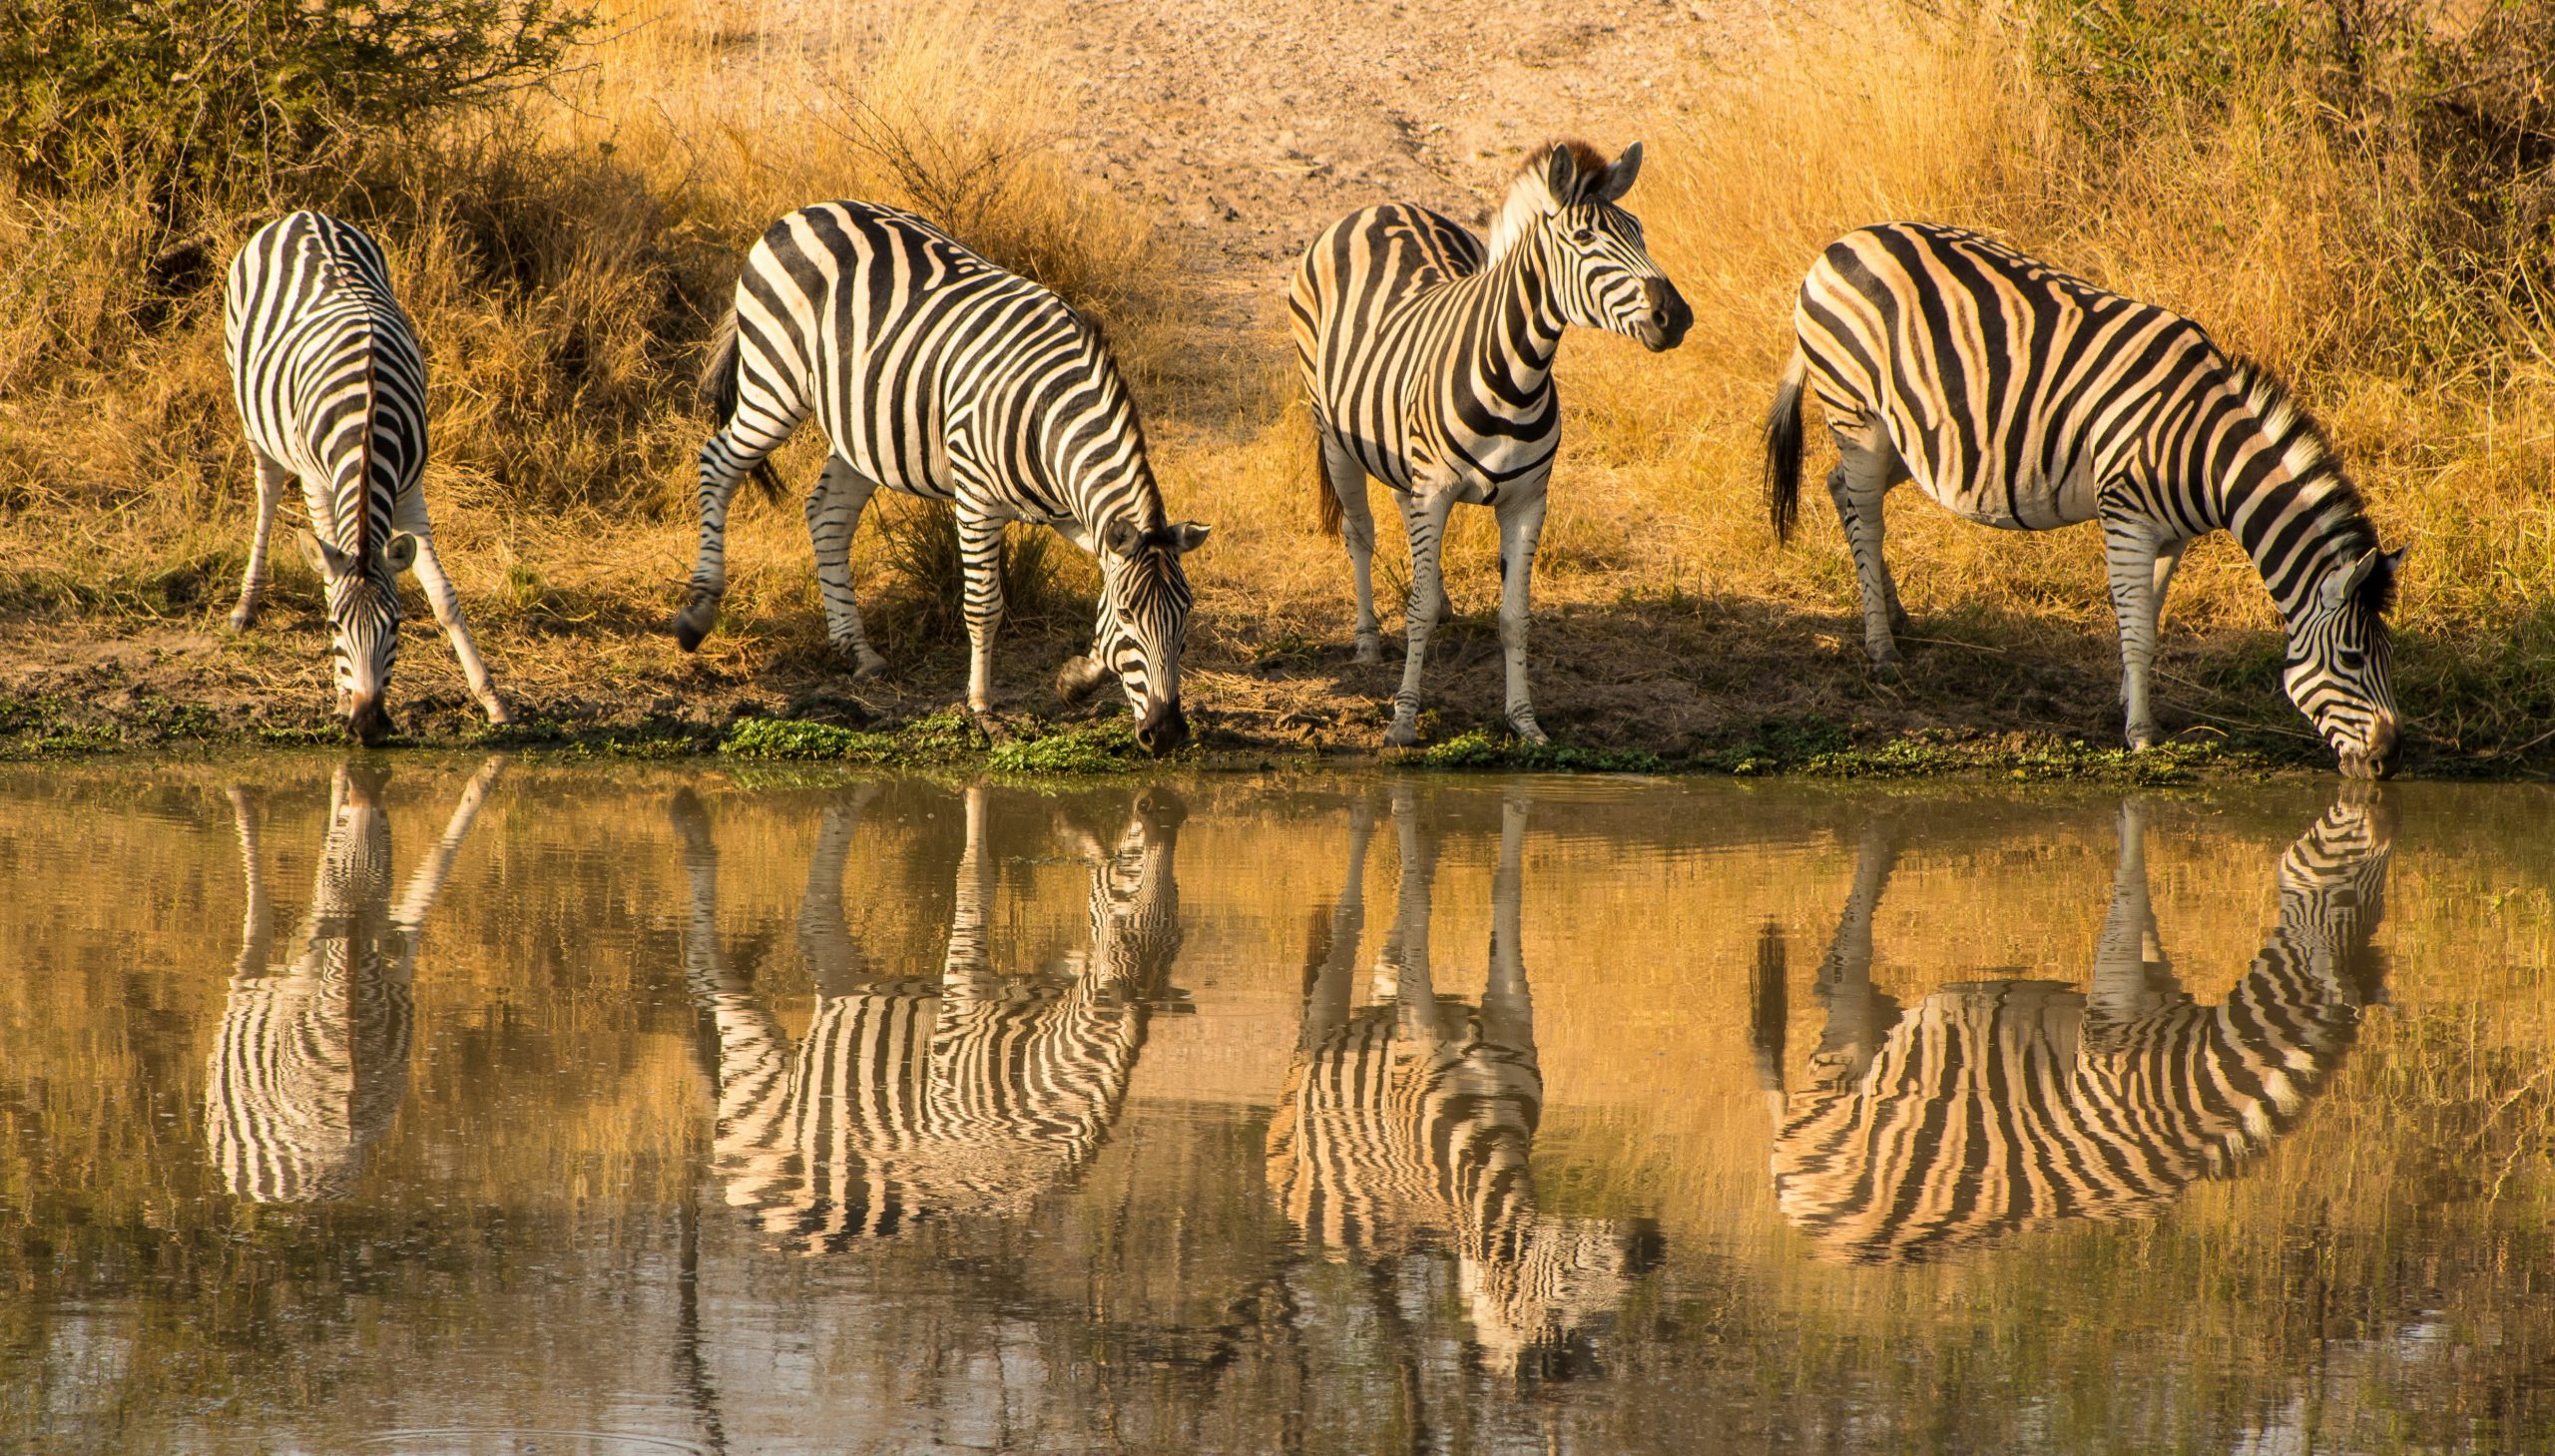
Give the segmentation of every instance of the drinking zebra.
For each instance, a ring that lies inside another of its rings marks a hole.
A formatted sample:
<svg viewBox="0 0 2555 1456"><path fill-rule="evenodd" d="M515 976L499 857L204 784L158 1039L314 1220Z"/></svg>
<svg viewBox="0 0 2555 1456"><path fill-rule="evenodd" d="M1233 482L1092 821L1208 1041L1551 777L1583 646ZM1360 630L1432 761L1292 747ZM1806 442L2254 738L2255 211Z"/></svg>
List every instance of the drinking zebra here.
<svg viewBox="0 0 2555 1456"><path fill-rule="evenodd" d="M1153 1009L1176 995L1168 983L1181 940L1174 859L1179 802L1160 790L1147 791L1113 845L1069 834L1092 868L1088 949L1067 958L1063 976L999 975L984 931L994 865L984 847L987 789L975 784L965 794L966 837L947 952L937 976L896 978L864 964L841 918L841 884L865 794L826 809L798 923L801 948L817 975L818 999L807 1032L793 1044L771 1007L729 962L718 932L718 855L706 809L686 790L669 810L691 886L691 917L684 937L688 987L716 1039L714 1164L731 1205L747 1212L766 1234L811 1252L835 1250L931 1216L1015 1217L1090 1163L1117 1120Z"/></svg>
<svg viewBox="0 0 2555 1456"><path fill-rule="evenodd" d="M287 481L299 480L310 526L296 538L324 586L338 704L358 741L373 745L393 729L385 708L401 617L395 578L412 567L490 723L510 723L434 549L421 483L427 455L426 368L413 328L396 300L378 244L355 226L315 213L297 211L258 230L231 262L226 293L226 354L256 476L257 500L253 538L232 625L243 632L254 624L263 600L270 529Z"/></svg>
<svg viewBox="0 0 2555 1456"><path fill-rule="evenodd" d="M1816 392L1842 457L1827 481L1859 576L1866 651L1876 666L1893 667L1906 618L1882 554L1884 494L1905 479L1963 519L2009 529L2040 530L2100 519L2121 643L2127 743L2143 749L2157 737L2149 683L2163 601L2181 555L2193 538L2226 529L2251 556L2287 623L2286 691L2355 778L2391 774L2400 741L2385 621L2403 552L2385 552L2322 432L2268 373L2219 349L2195 322L2103 290L1969 231L1906 222L1861 229L1830 243L1803 279L1793 319L1797 343L1782 376L1766 429L1766 475L1774 527L1787 538L1797 508L1802 382Z"/></svg>
<svg viewBox="0 0 2555 1456"><path fill-rule="evenodd" d="M2390 830L2373 805L2346 797L2297 840L2279 861L2280 923L2222 1005L2198 1006L2182 993L2159 942L2144 858L2144 811L2130 803L2120 813L2120 861L2088 991L2036 980L1946 985L1903 1015L1870 985L1870 924L1896 850L1886 835L1867 835L1852 894L1815 988L1829 1012L1808 1091L1783 1096L1779 1017L1757 1016L1775 1039L1766 1086L1778 1109L1773 1164L1779 1208L1826 1252L1857 1261L1913 1261L2058 1220L2144 1218L2162 1213L2194 1180L2232 1176L2300 1121L2353 1046L2361 1006L2383 999L2383 962L2369 944L2381 917ZM1780 938L1773 939L1774 975L1759 977L1759 995L1782 985Z"/></svg>
<svg viewBox="0 0 2555 1456"><path fill-rule="evenodd" d="M1543 1101L1529 986L1519 947L1525 801L1515 795L1503 802L1487 983L1476 1007L1438 996L1432 985L1429 922L1437 844L1406 784L1395 788L1391 811L1401 846L1400 903L1373 970L1375 1002L1352 1010L1352 971L1363 929L1363 879L1374 814L1364 801L1353 805L1347 876L1326 930L1306 960L1303 1031L1267 1142L1272 1193L1308 1242L1335 1255L1397 1258L1444 1238L1456 1258L1475 1342L1500 1374L1563 1369L1623 1300L1631 1280L1658 1261L1657 1233L1649 1223L1550 1215L1539 1210L1528 1157Z"/></svg>
<svg viewBox="0 0 2555 1456"><path fill-rule="evenodd" d="M323 1202L346 1198L405 1095L413 1017L410 988L418 935L502 764L490 757L465 786L440 838L392 902L390 833L380 794L387 772L377 767L340 763L333 777L328 825L312 892L289 964L275 964L257 815L245 787L230 790L247 887L243 942L208 1072L205 1120L211 1158L231 1195L256 1202Z"/></svg>
<svg viewBox="0 0 2555 1456"><path fill-rule="evenodd" d="M1641 169L1638 143L1611 163L1584 143L1565 140L1533 152L1508 189L1487 245L1441 215L1406 204L1367 208L1332 225L1304 252L1289 289L1292 331L1319 450L1318 509L1323 531L1344 536L1352 573L1357 661L1381 661L1370 575L1374 535L1365 482L1369 474L1391 487L1400 503L1412 561L1405 664L1386 743L1414 744L1426 645L1445 608L1440 552L1448 516L1457 502L1489 505L1499 519L1502 592L1498 626L1505 660L1505 717L1519 738L1544 742L1530 700L1525 666L1530 582L1561 425L1550 369L1565 326L1595 327L1637 339L1655 352L1677 346L1692 321L1690 308L1646 251L1640 222L1618 205Z"/></svg>
<svg viewBox="0 0 2555 1456"><path fill-rule="evenodd" d="M1115 673L1149 751L1168 752L1188 736L1180 700L1180 662L1192 597L1180 558L1206 540L1208 526L1168 521L1134 403L1102 334L1049 290L1000 268L921 218L887 207L844 201L807 208L775 222L751 252L702 378L702 400L721 425L700 453L701 549L675 635L688 652L712 630L726 585L725 524L732 493L750 473L777 492L766 458L813 412L832 446L805 510L829 638L858 678L882 674L886 664L867 641L852 589L848 549L867 501L882 486L954 506L964 578L964 610L972 651L967 707L985 721L992 705L992 641L1004 611L999 552L1006 522L1045 523L1098 560L1103 584L1092 651L1068 662L1056 680L1060 696L1077 699Z"/></svg>

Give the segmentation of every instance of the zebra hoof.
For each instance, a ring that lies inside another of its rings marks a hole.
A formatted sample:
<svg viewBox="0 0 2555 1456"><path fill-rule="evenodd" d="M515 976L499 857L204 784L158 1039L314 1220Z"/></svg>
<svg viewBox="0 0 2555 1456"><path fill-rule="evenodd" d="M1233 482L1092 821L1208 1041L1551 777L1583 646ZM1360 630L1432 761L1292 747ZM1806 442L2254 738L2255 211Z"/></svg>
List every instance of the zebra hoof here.
<svg viewBox="0 0 2555 1456"><path fill-rule="evenodd" d="M1397 719L1388 728L1384 736L1384 745L1390 747L1412 747L1418 742L1419 736L1415 722L1407 722Z"/></svg>
<svg viewBox="0 0 2555 1456"><path fill-rule="evenodd" d="M1549 743L1549 736L1529 718L1522 721L1511 720L1512 735L1520 742L1533 745L1541 745Z"/></svg>
<svg viewBox="0 0 2555 1456"><path fill-rule="evenodd" d="M869 681L885 677L889 671L887 661L873 651L857 653L850 663L850 675L854 681Z"/></svg>
<svg viewBox="0 0 2555 1456"><path fill-rule="evenodd" d="M244 604L233 611L229 617L230 626L236 632L245 633L253 627L258 615L258 608Z"/></svg>
<svg viewBox="0 0 2555 1456"><path fill-rule="evenodd" d="M1376 665L1382 661L1379 637L1368 636L1357 639L1354 654L1354 662L1361 665Z"/></svg>
<svg viewBox="0 0 2555 1456"><path fill-rule="evenodd" d="M1014 742L1015 735L1007 725L991 711L987 710L971 710L971 716L975 725L993 746L999 747Z"/></svg>
<svg viewBox="0 0 2555 1456"><path fill-rule="evenodd" d="M680 648L687 653L695 651L716 623L719 596L695 589L675 620L672 630Z"/></svg>
<svg viewBox="0 0 2555 1456"><path fill-rule="evenodd" d="M481 702L488 721L493 726L511 726L517 722L507 704L500 698L492 694Z"/></svg>

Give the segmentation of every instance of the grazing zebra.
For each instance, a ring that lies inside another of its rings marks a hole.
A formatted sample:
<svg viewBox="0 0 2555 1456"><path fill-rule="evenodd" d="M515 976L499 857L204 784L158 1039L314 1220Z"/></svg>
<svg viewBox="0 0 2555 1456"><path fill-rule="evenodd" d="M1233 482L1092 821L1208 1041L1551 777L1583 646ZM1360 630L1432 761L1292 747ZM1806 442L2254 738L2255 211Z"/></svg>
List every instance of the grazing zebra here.
<svg viewBox="0 0 2555 1456"><path fill-rule="evenodd" d="M435 552L421 484L427 453L424 361L413 329L393 295L384 258L374 241L351 224L302 211L268 224L250 239L230 265L226 298L226 353L258 484L256 525L232 626L245 632L255 622L263 598L270 530L287 481L299 480L311 527L297 538L324 585L338 703L358 740L370 746L392 730L385 707L401 615L395 578L412 567L490 723L511 722Z"/></svg>
<svg viewBox="0 0 2555 1456"><path fill-rule="evenodd" d="M700 454L700 559L674 630L688 652L712 630L725 588L725 525L731 495L750 472L776 491L766 458L812 411L832 446L806 510L829 639L859 678L886 669L866 638L853 593L848 550L864 507L880 486L953 505L965 578L964 611L972 647L968 708L982 719L991 712L993 638L1004 612L999 553L1006 522L1045 523L1098 560L1103 584L1092 652L1065 664L1056 687L1070 701L1116 674L1149 751L1168 752L1188 736L1180 701L1180 662L1192 598L1180 558L1206 540L1208 526L1168 522L1134 403L1101 332L1047 289L995 266L922 218L881 206L846 201L807 208L775 222L751 252L702 379L702 400L721 425Z"/></svg>
<svg viewBox="0 0 2555 1456"><path fill-rule="evenodd" d="M766 1234L810 1252L836 1250L930 1216L1016 1217L1090 1162L1116 1123L1154 1006L1177 996L1168 983L1181 940L1174 858L1179 802L1157 789L1143 796L1112 847L1074 835L1093 868L1088 951L1067 957L1063 976L997 975L984 932L994 864L983 849L986 789L966 790L966 838L947 953L937 976L893 978L864 965L842 921L841 885L862 798L826 810L798 924L801 949L817 973L818 999L807 1033L793 1044L772 1009L728 962L716 928L718 856L706 811L687 790L670 809L691 886L691 917L685 936L688 985L715 1039L715 1164L731 1205L747 1212Z"/></svg>
<svg viewBox="0 0 2555 1456"><path fill-rule="evenodd" d="M1767 421L1766 474L1775 529L1788 538L1797 505L1802 382L1817 392L1842 458L1827 480L1859 576L1866 651L1876 666L1893 667L1906 618L1882 555L1884 494L1909 478L1943 507L1975 523L2039 531L2100 519L2121 643L2127 743L2143 749L2157 737L2149 685L2163 600L2182 553L2195 537L2226 529L2251 556L2287 623L2286 691L2354 778L2391 774L2400 741L2385 621L2403 552L2385 552L2323 434L2269 374L2220 350L2195 322L2103 290L1971 232L1904 222L1861 229L1830 243L1802 281L1794 317L1796 342Z"/></svg>
<svg viewBox="0 0 2555 1456"><path fill-rule="evenodd" d="M2159 945L2143 852L2144 814L2134 803L2122 809L2120 862L2088 992L2041 980L1947 985L1904 1014L1870 988L1870 924L1894 851L1868 837L1845 915L1816 986L1829 1011L1810 1090L1783 1099L1779 1069L1766 1083L1779 1111L1772 1164L1780 1210L1829 1253L1856 1261L1911 1261L2060 1220L2155 1217L2194 1180L2233 1176L2302 1117L2354 1044L2360 1007L2383 998L2383 962L2369 942L2380 921L2390 832L2373 806L2345 798L2289 848L2279 864L2280 924L2222 1005L2198 1006L2182 993Z"/></svg>
<svg viewBox="0 0 2555 1456"><path fill-rule="evenodd" d="M1452 1246L1476 1344L1502 1374L1566 1368L1577 1346L1620 1305L1631 1279L1658 1261L1657 1235L1650 1223L1548 1215L1538 1210L1528 1156L1544 1099L1527 980L1519 949L1521 868L1526 804L1513 796L1503 806L1487 984L1476 1008L1434 992L1428 934L1436 845L1403 785L1392 801L1402 863L1397 922L1383 941L1374 974L1377 1002L1352 1010L1352 969L1363 928L1362 882L1373 813L1363 802L1353 807L1348 873L1323 942L1307 958L1302 1036L1268 1137L1268 1176L1276 1199L1304 1237L1319 1248L1371 1257L1398 1256L1422 1247Z"/></svg>
<svg viewBox="0 0 2555 1456"><path fill-rule="evenodd" d="M1326 230L1303 254L1289 292L1292 331L1317 437L1319 516L1325 533L1345 536L1355 597L1357 661L1381 661L1370 575L1374 533L1364 478L1384 481L1400 501L1412 562L1405 666L1386 742L1414 743L1426 643L1445 608L1440 552L1448 515L1459 501L1490 505L1499 520L1506 722L1523 740L1544 741L1530 702L1526 671L1529 584L1561 425L1550 369L1565 326L1594 327L1635 338L1656 352L1677 346L1692 321L1691 310L1646 251L1640 222L1618 205L1642 166L1638 143L1611 164L1583 142L1556 142L1532 154L1509 188L1486 246L1449 219L1410 205L1383 205L1352 214Z"/></svg>
<svg viewBox="0 0 2555 1456"><path fill-rule="evenodd" d="M244 787L230 790L248 890L242 947L210 1065L205 1118L211 1157L231 1195L259 1203L331 1201L347 1197L404 1097L413 1016L409 990L417 938L501 764L491 757L466 785L441 837L392 903L390 832L380 800L385 770L342 763L334 774L329 821L311 898L290 964L271 963L271 927L256 814Z"/></svg>

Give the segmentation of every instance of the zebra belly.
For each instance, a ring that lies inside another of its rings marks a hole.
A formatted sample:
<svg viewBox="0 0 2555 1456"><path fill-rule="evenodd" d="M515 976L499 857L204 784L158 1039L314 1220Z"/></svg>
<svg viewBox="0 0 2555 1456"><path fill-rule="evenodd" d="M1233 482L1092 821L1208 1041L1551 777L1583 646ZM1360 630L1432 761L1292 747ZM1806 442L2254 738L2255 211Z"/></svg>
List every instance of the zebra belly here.
<svg viewBox="0 0 2555 1456"><path fill-rule="evenodd" d="M1942 482L1920 468L1912 476L1925 493L1950 512L1973 523L2005 530L2039 531L2077 524L2093 519L2097 511L2098 488L2091 471L2080 466L2056 480L2034 468L2014 478L2001 473L1965 482Z"/></svg>

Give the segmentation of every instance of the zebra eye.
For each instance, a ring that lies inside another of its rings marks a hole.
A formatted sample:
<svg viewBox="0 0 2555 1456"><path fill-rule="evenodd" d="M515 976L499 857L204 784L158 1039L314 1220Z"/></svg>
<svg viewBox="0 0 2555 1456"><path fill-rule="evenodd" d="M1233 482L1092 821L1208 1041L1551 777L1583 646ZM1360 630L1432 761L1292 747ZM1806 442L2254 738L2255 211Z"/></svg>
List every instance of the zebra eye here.
<svg viewBox="0 0 2555 1456"><path fill-rule="evenodd" d="M1587 228L1582 228L1575 231L1572 236L1574 242L1583 244L1593 243L1597 239L1594 230Z"/></svg>
<svg viewBox="0 0 2555 1456"><path fill-rule="evenodd" d="M2355 650L2343 650L2338 655L2338 663L2345 672L2356 672L2361 669L2364 661L2363 654Z"/></svg>

